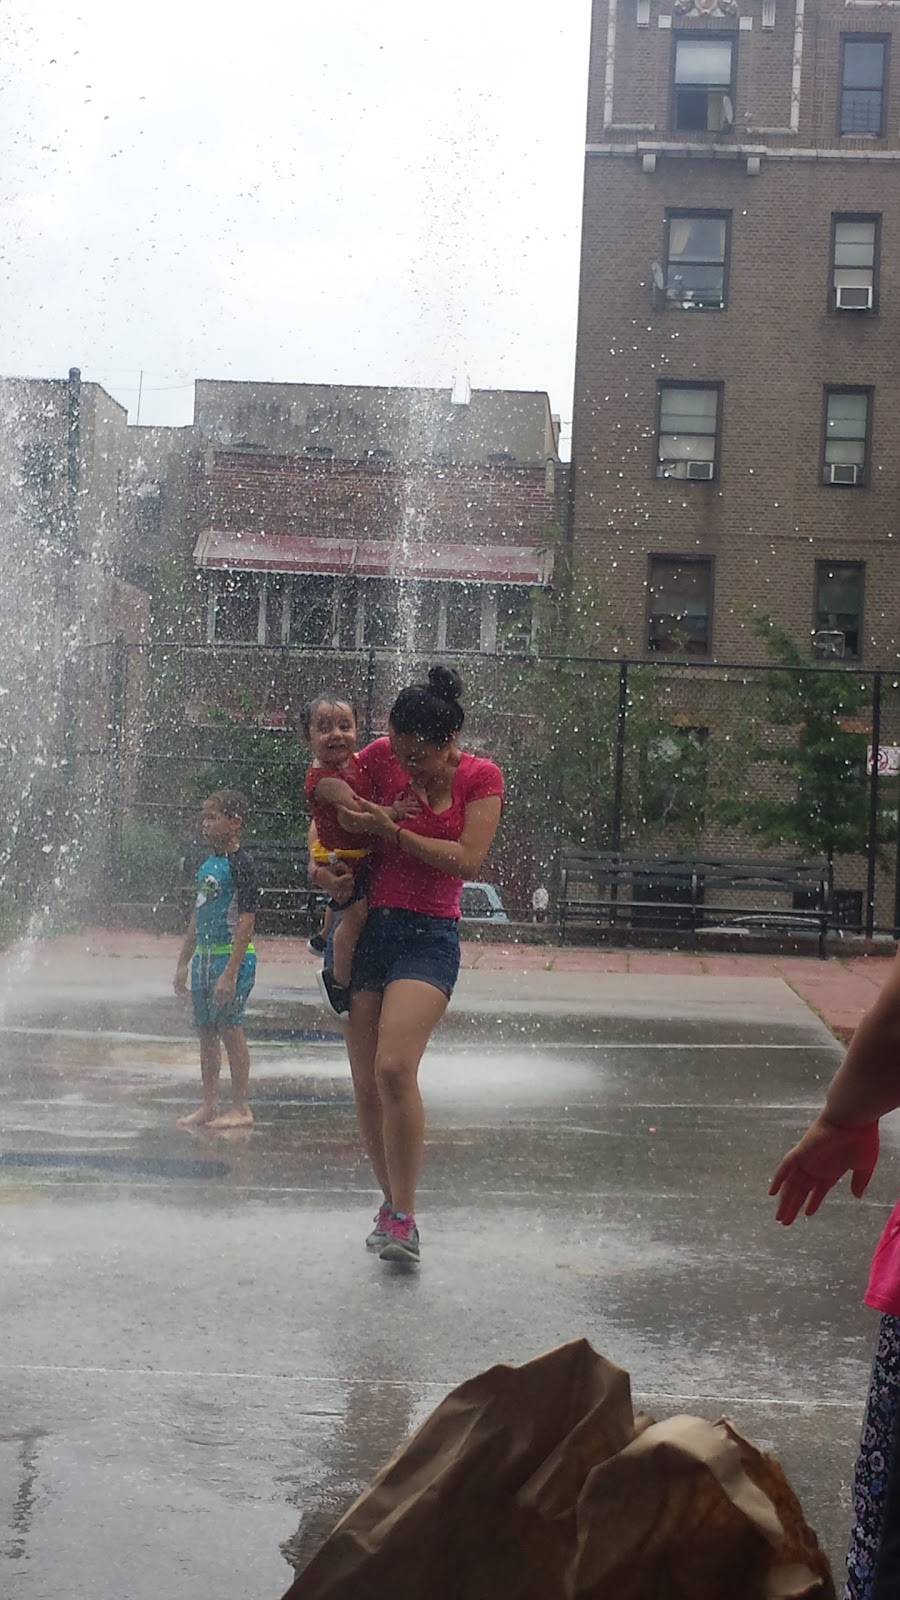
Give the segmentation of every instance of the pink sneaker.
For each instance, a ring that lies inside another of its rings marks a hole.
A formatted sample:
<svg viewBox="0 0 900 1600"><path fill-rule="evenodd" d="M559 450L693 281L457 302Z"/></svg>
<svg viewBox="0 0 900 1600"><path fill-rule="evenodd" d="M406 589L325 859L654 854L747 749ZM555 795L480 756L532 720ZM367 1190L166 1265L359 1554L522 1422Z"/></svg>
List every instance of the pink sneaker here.
<svg viewBox="0 0 900 1600"><path fill-rule="evenodd" d="M384 1200L374 1218L375 1227L366 1238L366 1248L373 1251L382 1249L390 1237L390 1222L392 1214L392 1208L390 1202Z"/></svg>
<svg viewBox="0 0 900 1600"><path fill-rule="evenodd" d="M419 1235L413 1215L393 1212L389 1220L389 1237L380 1252L380 1259L389 1261L412 1262L416 1263L420 1260Z"/></svg>

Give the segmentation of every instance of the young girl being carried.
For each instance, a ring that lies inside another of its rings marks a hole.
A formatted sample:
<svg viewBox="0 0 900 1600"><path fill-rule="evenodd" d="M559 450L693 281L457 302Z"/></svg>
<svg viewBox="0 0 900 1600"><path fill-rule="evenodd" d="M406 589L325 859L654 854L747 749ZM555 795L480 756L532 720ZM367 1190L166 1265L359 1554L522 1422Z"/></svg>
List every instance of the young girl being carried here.
<svg viewBox="0 0 900 1600"><path fill-rule="evenodd" d="M314 759L306 774L305 790L314 826L310 847L313 866L310 877L315 886L320 868L327 868L330 879L350 876L354 882L348 897L330 902L335 914L330 953L326 950L325 965L318 977L323 997L337 1014L348 1011L350 971L354 952L367 915L366 889L368 860L374 840L348 833L338 822L336 806L356 807L359 801L374 800L374 789L356 754L357 718L353 701L336 693L324 692L308 703L300 722ZM405 801L398 801L394 809L398 821L417 809Z"/></svg>

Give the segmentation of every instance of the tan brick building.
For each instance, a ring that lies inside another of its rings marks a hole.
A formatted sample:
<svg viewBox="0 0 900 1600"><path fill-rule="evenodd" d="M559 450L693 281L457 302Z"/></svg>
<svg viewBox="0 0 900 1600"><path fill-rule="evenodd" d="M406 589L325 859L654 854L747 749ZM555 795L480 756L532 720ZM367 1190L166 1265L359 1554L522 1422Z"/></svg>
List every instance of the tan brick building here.
<svg viewBox="0 0 900 1600"><path fill-rule="evenodd" d="M581 288L573 436L572 558L577 588L597 583L608 620L608 642L635 656L698 657L720 662L760 660L760 644L746 625L745 610L769 612L817 657L887 668L897 665L900 610L900 378L896 334L900 305L900 55L900 13L894 4L854 0L594 0L590 67Z"/></svg>

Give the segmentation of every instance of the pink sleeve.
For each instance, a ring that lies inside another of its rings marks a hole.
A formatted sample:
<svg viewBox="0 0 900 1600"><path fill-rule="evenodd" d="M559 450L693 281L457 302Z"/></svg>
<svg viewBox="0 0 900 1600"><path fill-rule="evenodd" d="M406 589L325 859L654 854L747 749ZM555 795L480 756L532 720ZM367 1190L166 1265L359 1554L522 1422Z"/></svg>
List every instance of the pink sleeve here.
<svg viewBox="0 0 900 1600"><path fill-rule="evenodd" d="M472 769L468 775L465 799L467 803L484 798L495 796L504 797L504 780L498 765L485 758L474 757Z"/></svg>
<svg viewBox="0 0 900 1600"><path fill-rule="evenodd" d="M893 1316L900 1314L900 1202L891 1212L878 1243L872 1260L868 1284L864 1298L865 1304Z"/></svg>

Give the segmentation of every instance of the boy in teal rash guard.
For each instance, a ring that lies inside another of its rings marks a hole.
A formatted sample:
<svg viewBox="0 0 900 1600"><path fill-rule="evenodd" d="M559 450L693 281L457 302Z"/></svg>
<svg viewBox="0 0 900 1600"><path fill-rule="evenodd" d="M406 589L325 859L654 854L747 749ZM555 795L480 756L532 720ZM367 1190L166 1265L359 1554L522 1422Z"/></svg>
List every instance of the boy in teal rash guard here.
<svg viewBox="0 0 900 1600"><path fill-rule="evenodd" d="M205 1126L214 1130L250 1126L254 1120L248 1101L250 1061L243 1023L245 1004L255 980L256 959L252 941L258 896L257 876L252 860L240 845L241 832L249 807L245 796L236 790L222 790L208 797L201 809L201 832L211 852L198 870L196 902L179 957L174 980L175 994L191 994L195 1025L199 1034L203 1100L198 1110L177 1120L183 1128ZM232 1108L225 1115L219 1115L219 1082L222 1043L228 1057L232 1087Z"/></svg>

